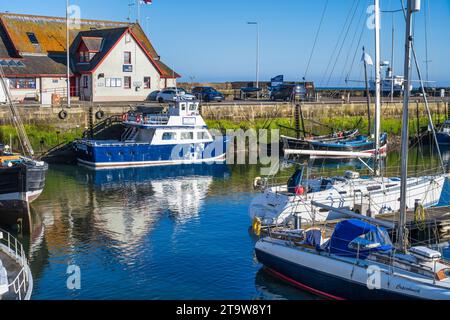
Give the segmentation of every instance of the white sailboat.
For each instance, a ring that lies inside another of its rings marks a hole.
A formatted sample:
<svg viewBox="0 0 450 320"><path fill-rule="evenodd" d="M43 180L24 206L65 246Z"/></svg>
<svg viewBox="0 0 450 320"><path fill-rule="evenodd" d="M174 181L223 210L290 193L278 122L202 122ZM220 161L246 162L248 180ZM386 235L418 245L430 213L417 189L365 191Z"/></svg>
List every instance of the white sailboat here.
<svg viewBox="0 0 450 320"><path fill-rule="evenodd" d="M394 212L400 210L401 179L397 177L381 177L380 131L381 117L381 84L380 33L380 9L379 2L375 1L375 67L376 71L375 84L375 126L374 131L376 150L374 157L374 177L360 178L358 173L349 172L343 177L339 177L311 180L305 178L302 170L298 170L285 185L264 186L261 193L254 198L249 209L250 218L254 221L256 220L263 225L281 225L290 223L298 217L304 222L324 221L339 218L337 214L324 209L317 210L311 202L319 202L335 208L342 208L354 210L364 215L374 216L390 212ZM442 164L442 174L435 174L414 178L408 178L404 185L409 195L406 202L407 208L413 208L418 200L425 208L434 206L439 203L447 175ZM429 115L430 126L433 127L432 117ZM409 90L404 89L409 94Z"/></svg>
<svg viewBox="0 0 450 320"><path fill-rule="evenodd" d="M384 226L391 227L388 223L365 217L343 221L336 226L330 240L322 239L322 230L298 231L294 239L292 231L288 231L275 237L264 238L257 242L255 248L256 256L267 270L298 287L329 299L423 299L446 300L450 299L450 262L443 260L439 252L423 247L408 247L405 237L405 222L408 190L407 186L408 130L409 89L405 89L404 118L402 134L402 153L401 202L400 220L398 224L398 246L393 245ZM405 65L405 81L409 84L411 50L412 46L412 13L420 11L420 0L408 0ZM379 7L379 0L375 0L375 4Z"/></svg>

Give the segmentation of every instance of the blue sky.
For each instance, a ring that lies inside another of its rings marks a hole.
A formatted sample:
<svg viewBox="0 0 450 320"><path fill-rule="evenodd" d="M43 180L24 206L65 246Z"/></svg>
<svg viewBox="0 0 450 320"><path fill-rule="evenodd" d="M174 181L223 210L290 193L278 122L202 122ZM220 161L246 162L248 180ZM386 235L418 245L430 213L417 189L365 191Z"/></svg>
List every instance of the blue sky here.
<svg viewBox="0 0 450 320"><path fill-rule="evenodd" d="M214 81L251 80L255 79L256 27L245 24L248 20L260 22L261 42L261 80L268 80L275 75L282 74L289 80L300 80L304 75L326 0L190 0L154 0L153 6L142 6L141 14L143 28L148 31L150 38L164 61L183 75L182 81L189 81L192 76L197 81ZM366 46L368 52L373 55L374 33L364 25L369 16L365 11L373 0L329 0L328 6L307 77L319 86L343 85L346 78L358 81L363 79L362 66L360 62L362 45ZM416 18L416 46L422 68L425 75L425 16L428 11L428 48L429 78L443 84L450 85L450 45L449 37L450 23L450 0L422 0L422 11ZM130 0L72 0L71 3L80 6L83 18L127 21ZM28 0L22 1L0 0L1 11L59 16L65 15L65 0ZM404 31L404 20L401 13L394 14L396 38L395 47L395 64L396 74L402 74ZM382 60L390 60L391 46L392 13L382 13ZM401 7L401 0L381 0L383 10L395 10ZM136 20L136 9L131 9L131 19ZM349 85L359 85L355 82Z"/></svg>

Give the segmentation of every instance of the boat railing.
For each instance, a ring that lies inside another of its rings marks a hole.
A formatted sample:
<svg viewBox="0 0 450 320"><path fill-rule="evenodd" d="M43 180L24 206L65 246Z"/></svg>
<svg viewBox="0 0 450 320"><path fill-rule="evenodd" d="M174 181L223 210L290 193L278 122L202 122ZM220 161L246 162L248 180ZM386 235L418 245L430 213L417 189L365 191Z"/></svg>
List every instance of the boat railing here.
<svg viewBox="0 0 450 320"><path fill-rule="evenodd" d="M169 121L170 117L169 115L165 114L152 114L132 113L134 114L129 114L126 122L131 124L144 125L167 125Z"/></svg>
<svg viewBox="0 0 450 320"><path fill-rule="evenodd" d="M20 266L20 270L15 278L12 282L8 284L9 292L14 294L18 300L29 300L32 292L33 284L31 272L29 268L26 256L24 251L23 246L16 238L9 233L1 229L0 230L0 250L13 259Z"/></svg>

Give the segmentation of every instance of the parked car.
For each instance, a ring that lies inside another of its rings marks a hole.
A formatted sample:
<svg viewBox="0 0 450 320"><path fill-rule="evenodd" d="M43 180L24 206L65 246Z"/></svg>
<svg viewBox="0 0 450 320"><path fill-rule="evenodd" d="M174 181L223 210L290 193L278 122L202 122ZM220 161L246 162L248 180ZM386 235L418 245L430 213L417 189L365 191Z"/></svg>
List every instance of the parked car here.
<svg viewBox="0 0 450 320"><path fill-rule="evenodd" d="M160 103L166 102L173 101L179 98L186 100L195 100L195 96L191 94L189 94L183 89L163 89L157 96L157 101Z"/></svg>
<svg viewBox="0 0 450 320"><path fill-rule="evenodd" d="M156 91L154 91L149 94L147 98L148 101L157 101L158 94L161 92L158 90Z"/></svg>
<svg viewBox="0 0 450 320"><path fill-rule="evenodd" d="M270 91L270 100L274 101L276 100L291 101L293 100L295 96L303 96L305 95L305 91L303 87L299 85L291 84L284 84L274 87L272 87Z"/></svg>
<svg viewBox="0 0 450 320"><path fill-rule="evenodd" d="M225 98L223 94L212 87L196 87L192 90L192 94L196 96L197 99L207 102L213 101L216 102L221 102L226 99Z"/></svg>

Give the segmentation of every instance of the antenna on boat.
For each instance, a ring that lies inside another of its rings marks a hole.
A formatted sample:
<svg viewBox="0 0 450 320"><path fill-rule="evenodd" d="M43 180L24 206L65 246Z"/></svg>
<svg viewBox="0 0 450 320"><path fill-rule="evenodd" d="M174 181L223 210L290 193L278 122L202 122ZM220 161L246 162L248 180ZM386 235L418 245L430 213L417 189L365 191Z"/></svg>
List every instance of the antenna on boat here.
<svg viewBox="0 0 450 320"><path fill-rule="evenodd" d="M413 13L420 12L420 0L408 0L408 3L406 13L406 24L405 47L404 76L404 85L403 92L404 96L403 105L402 133L401 154L401 185L400 208L400 219L398 227L398 244L401 249L406 251L407 238L405 240L405 231L407 207L407 186L408 164L409 130L409 107L410 91L411 63L411 56L413 37L413 32L412 28L413 24Z"/></svg>

